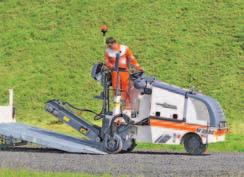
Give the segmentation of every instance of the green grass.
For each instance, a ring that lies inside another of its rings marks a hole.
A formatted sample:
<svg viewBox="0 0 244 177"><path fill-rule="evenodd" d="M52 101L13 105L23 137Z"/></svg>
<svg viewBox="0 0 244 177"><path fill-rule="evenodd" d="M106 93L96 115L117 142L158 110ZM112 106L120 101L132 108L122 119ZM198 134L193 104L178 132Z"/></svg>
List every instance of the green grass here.
<svg viewBox="0 0 244 177"><path fill-rule="evenodd" d="M83 173L69 173L47 172L37 172L26 170L16 170L4 169L0 169L0 176L5 177L101 177L110 177L112 176L107 174L101 175L94 175Z"/></svg>
<svg viewBox="0 0 244 177"><path fill-rule="evenodd" d="M43 110L44 103L49 99L58 98L68 101L80 107L89 108L99 111L102 102L92 99L102 88L90 76L90 71L93 64L99 61L103 61L103 50L102 39L99 29L100 25L106 23L110 28L109 35L116 37L120 41L131 47L148 75L152 75L163 81L183 87L188 87L194 85L197 90L201 90L204 94L212 96L219 100L225 112L230 128L231 133L227 139L226 145L213 145L213 150L236 150L239 141L238 137L244 137L244 114L243 107L244 89L243 78L244 20L244 5L242 0L191 1L185 0L172 1L160 0L116 0L112 1L106 0L102 2L96 0L34 1L30 0L16 1L0 0L0 102L4 103L7 99L5 89L14 88L17 111L17 119L22 122L52 129L57 129L63 132L74 132L62 125L53 125L54 118ZM243 146L239 147L238 151L244 150Z"/></svg>

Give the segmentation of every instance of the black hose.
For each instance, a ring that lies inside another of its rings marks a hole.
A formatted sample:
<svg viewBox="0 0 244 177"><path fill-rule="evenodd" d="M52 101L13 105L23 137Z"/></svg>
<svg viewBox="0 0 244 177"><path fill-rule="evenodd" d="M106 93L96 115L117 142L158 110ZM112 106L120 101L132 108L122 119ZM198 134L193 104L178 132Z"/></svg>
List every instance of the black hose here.
<svg viewBox="0 0 244 177"><path fill-rule="evenodd" d="M81 112L88 112L94 114L95 114L94 119L97 120L98 120L98 116L100 118L101 113L99 113L99 114L92 110L88 109L81 109L77 107L76 107L73 105L67 102L63 102L64 105L67 105L72 108Z"/></svg>

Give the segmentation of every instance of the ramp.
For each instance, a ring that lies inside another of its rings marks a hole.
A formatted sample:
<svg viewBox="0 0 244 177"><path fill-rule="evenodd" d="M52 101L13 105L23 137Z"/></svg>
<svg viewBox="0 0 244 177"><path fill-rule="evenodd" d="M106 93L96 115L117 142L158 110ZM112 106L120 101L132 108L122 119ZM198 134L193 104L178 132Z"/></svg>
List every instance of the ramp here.
<svg viewBox="0 0 244 177"><path fill-rule="evenodd" d="M44 146L48 148L51 148L68 152L75 153L79 153L100 154L105 154L107 153L102 150L102 146L101 143L92 142L87 140L84 140L70 136L43 129L34 127L27 125L19 123L0 123L0 135L17 139L33 143Z"/></svg>

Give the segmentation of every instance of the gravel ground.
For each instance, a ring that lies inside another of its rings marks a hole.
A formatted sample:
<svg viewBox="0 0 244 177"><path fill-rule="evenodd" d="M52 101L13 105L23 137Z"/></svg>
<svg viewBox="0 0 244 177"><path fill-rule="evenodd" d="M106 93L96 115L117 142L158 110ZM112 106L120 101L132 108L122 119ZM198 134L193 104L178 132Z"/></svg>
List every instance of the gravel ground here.
<svg viewBox="0 0 244 177"><path fill-rule="evenodd" d="M128 176L244 176L244 153L216 153L199 156L194 156L181 153L137 151L130 153L107 155L72 154L49 150L21 149L16 149L13 151L0 151L0 168L28 169L40 171L51 171L80 172L84 172L94 174L109 173L115 176L127 175Z"/></svg>

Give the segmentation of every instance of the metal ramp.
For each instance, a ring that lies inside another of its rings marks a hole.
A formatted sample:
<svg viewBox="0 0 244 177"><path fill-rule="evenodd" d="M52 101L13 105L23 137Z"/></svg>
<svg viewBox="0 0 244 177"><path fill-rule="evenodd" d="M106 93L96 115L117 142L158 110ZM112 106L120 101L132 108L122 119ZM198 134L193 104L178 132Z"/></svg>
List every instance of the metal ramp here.
<svg viewBox="0 0 244 177"><path fill-rule="evenodd" d="M102 150L102 147L100 143L93 142L86 140L84 140L70 136L43 129L34 127L19 123L0 123L0 135L7 137L16 139L33 143L47 147L73 153L79 153L100 154L108 154Z"/></svg>

